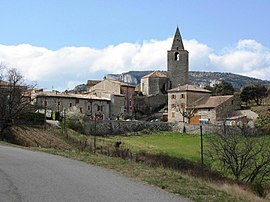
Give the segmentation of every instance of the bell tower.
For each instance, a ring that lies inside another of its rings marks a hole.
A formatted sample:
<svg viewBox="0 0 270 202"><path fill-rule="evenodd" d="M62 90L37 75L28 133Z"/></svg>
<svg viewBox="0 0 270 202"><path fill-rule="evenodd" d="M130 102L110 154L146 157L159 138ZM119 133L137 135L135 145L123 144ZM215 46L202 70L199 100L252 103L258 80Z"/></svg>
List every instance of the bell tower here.
<svg viewBox="0 0 270 202"><path fill-rule="evenodd" d="M189 53L186 49L185 51L181 35L178 27L177 27L173 42L171 49L167 51L167 73L169 80L169 86L168 84L169 89L177 87L179 85L184 85L188 83L189 60Z"/></svg>

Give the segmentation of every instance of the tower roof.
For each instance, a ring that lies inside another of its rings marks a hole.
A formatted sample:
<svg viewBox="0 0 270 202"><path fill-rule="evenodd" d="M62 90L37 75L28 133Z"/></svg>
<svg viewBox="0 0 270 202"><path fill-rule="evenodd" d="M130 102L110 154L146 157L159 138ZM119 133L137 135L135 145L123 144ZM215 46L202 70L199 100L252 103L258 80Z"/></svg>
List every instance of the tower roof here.
<svg viewBox="0 0 270 202"><path fill-rule="evenodd" d="M171 49L172 50L184 50L184 46L183 44L181 35L178 27L177 27L173 42Z"/></svg>

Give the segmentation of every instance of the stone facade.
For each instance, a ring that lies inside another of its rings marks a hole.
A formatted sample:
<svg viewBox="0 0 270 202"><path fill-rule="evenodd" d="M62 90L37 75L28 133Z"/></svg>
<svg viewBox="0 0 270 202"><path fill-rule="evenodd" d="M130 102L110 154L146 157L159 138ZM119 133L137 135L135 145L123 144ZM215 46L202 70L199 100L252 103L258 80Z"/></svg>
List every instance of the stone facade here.
<svg viewBox="0 0 270 202"><path fill-rule="evenodd" d="M227 118L231 116L235 111L241 109L240 102L240 98L238 94L233 95L223 96L210 96L210 91L200 88L196 86L188 85L183 85L168 91L168 122L184 122L188 123L199 124L200 120L204 120L209 123L216 124L223 121Z"/></svg>
<svg viewBox="0 0 270 202"><path fill-rule="evenodd" d="M135 87L130 85L126 83L121 82L107 79L104 80L91 87L90 90L91 93L100 92L102 91L108 93L116 95L123 95L124 97L124 116L133 116L134 114L134 97Z"/></svg>
<svg viewBox="0 0 270 202"><path fill-rule="evenodd" d="M108 99L111 101L110 104L110 119L113 120L120 119L118 118L122 117L125 111L124 112L125 99L124 95L118 94L112 94L111 92L107 92L102 90L96 90L91 93L89 93L98 97L103 97Z"/></svg>
<svg viewBox="0 0 270 202"><path fill-rule="evenodd" d="M179 86L176 88L172 89L168 91L168 121L171 122L188 122L187 118L183 117L183 113L188 110L192 110L194 106L194 102L203 98L205 98L210 97L211 93L210 91L203 89L200 88L196 86L190 85L182 85L184 86Z"/></svg>
<svg viewBox="0 0 270 202"><path fill-rule="evenodd" d="M167 86L168 80L167 75L157 71L155 71L141 78L141 91L143 95L148 95L165 94L167 91Z"/></svg>
<svg viewBox="0 0 270 202"><path fill-rule="evenodd" d="M169 80L169 89L177 87L179 85L183 85L188 83L189 60L189 54L187 50L185 50L183 44L179 29L177 26L177 28L173 42L171 49L172 50L168 50L167 55L167 73Z"/></svg>
<svg viewBox="0 0 270 202"><path fill-rule="evenodd" d="M36 105L38 109L46 109L46 111L57 112L61 113L64 109L68 109L73 107L77 107L80 111L82 113L90 117L91 118L95 116L97 116L101 119L109 119L110 117L110 99L104 98L100 98L96 96L91 95L73 94L62 93L52 92L43 92L36 95L35 94Z"/></svg>
<svg viewBox="0 0 270 202"><path fill-rule="evenodd" d="M135 108L136 112L142 114L152 114L153 112L157 112L167 104L168 98L167 94L156 94L158 95L140 96L136 96L135 103L136 103Z"/></svg>

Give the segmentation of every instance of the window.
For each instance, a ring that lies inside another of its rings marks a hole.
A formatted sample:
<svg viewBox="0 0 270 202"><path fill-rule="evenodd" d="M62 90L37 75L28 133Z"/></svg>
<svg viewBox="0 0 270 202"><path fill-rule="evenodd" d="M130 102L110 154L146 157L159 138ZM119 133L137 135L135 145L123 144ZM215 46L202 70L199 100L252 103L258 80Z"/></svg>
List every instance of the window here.
<svg viewBox="0 0 270 202"><path fill-rule="evenodd" d="M180 56L178 52L176 52L175 55L175 61L179 61L180 60Z"/></svg>
<svg viewBox="0 0 270 202"><path fill-rule="evenodd" d="M47 101L45 99L44 104L44 106L47 107Z"/></svg>
<svg viewBox="0 0 270 202"><path fill-rule="evenodd" d="M103 106L99 106L98 104L97 109L97 111L103 111Z"/></svg>
<svg viewBox="0 0 270 202"><path fill-rule="evenodd" d="M61 102L58 102L58 106L61 105Z"/></svg>
<svg viewBox="0 0 270 202"><path fill-rule="evenodd" d="M71 104L70 102L69 107L72 107L72 103Z"/></svg>
<svg viewBox="0 0 270 202"><path fill-rule="evenodd" d="M176 104L171 104L171 108L173 109L176 108Z"/></svg>
<svg viewBox="0 0 270 202"><path fill-rule="evenodd" d="M90 106L88 106L88 110L90 110Z"/></svg>
<svg viewBox="0 0 270 202"><path fill-rule="evenodd" d="M80 110L81 114L83 111L81 107Z"/></svg>
<svg viewBox="0 0 270 202"><path fill-rule="evenodd" d="M175 118L175 112L172 112L171 114L172 118Z"/></svg>
<svg viewBox="0 0 270 202"><path fill-rule="evenodd" d="M176 99L176 95L172 94L174 95L171 95L171 99Z"/></svg>
<svg viewBox="0 0 270 202"><path fill-rule="evenodd" d="M75 99L75 103L78 104L79 104L79 99Z"/></svg>
<svg viewBox="0 0 270 202"><path fill-rule="evenodd" d="M185 98L185 94L181 94L181 98Z"/></svg>

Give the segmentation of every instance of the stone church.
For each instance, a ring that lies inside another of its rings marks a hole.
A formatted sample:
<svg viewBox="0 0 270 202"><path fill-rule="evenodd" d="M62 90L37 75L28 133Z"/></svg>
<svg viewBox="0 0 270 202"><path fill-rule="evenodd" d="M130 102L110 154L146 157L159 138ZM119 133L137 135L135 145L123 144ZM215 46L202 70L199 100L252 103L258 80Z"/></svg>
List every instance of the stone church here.
<svg viewBox="0 0 270 202"><path fill-rule="evenodd" d="M171 89L176 87L179 85L184 85L188 83L189 60L189 53L188 51L184 49L184 47L181 35L178 27L177 27L173 42L171 49L167 51L167 74L169 81L169 83L168 88Z"/></svg>
<svg viewBox="0 0 270 202"><path fill-rule="evenodd" d="M188 60L189 55L188 51L184 49L182 38L178 27L177 27L172 44L171 49L167 51L167 72L155 71L141 78L140 86L140 90L144 96L137 96L135 100L135 105L136 111L145 114L151 114L158 111L166 106L168 102L168 96L167 92L171 89L176 87L179 85L183 85L188 83L188 79L189 59Z"/></svg>
<svg viewBox="0 0 270 202"><path fill-rule="evenodd" d="M151 73L141 78L140 87L142 93L147 96L159 94L166 94L168 90L176 87L180 85L184 85L188 83L189 60L189 55L188 51L184 49L182 38L178 26L176 32L174 36L173 42L170 50L167 51L167 72L163 72L157 71Z"/></svg>

